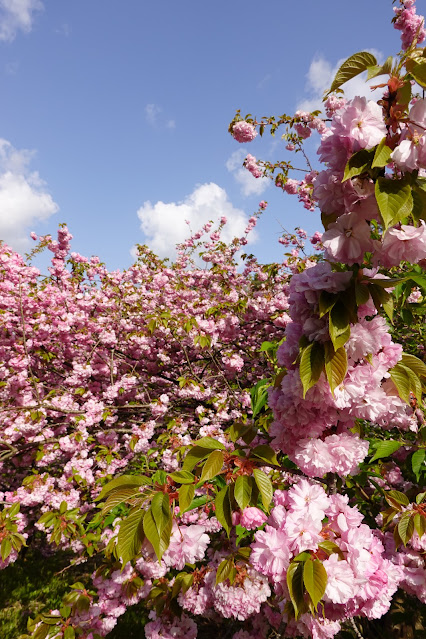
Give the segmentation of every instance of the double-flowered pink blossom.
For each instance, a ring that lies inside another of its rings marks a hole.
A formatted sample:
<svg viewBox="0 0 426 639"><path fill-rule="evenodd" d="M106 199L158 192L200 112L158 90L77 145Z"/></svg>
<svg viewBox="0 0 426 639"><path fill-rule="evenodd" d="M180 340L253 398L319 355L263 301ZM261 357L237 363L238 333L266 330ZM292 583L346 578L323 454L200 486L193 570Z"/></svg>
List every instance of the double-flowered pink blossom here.
<svg viewBox="0 0 426 639"><path fill-rule="evenodd" d="M256 129L253 124L245 121L237 121L233 126L232 130L232 134L235 140L240 143L247 143L252 141L257 135Z"/></svg>

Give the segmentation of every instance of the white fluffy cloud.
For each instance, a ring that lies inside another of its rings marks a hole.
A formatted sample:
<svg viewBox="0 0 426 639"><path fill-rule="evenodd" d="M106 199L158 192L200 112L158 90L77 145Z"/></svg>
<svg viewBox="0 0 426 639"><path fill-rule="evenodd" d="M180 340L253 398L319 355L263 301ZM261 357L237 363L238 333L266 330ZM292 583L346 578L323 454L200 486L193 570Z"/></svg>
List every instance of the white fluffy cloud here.
<svg viewBox="0 0 426 639"><path fill-rule="evenodd" d="M45 9L41 0L0 0L0 40L10 42L14 40L19 30L26 33L30 32L32 28L34 16L34 12Z"/></svg>
<svg viewBox="0 0 426 639"><path fill-rule="evenodd" d="M226 191L214 183L207 183L196 187L193 192L180 202L172 202L166 203L159 201L154 204L147 200L138 211L137 214L141 222L141 229L145 236L145 242L159 257L175 257L175 245L188 238L191 232L197 232L207 221L212 220L215 224L223 215L228 219L222 235L223 241L230 241L235 237L243 234L249 218L242 210L235 208L229 200ZM252 232L249 238L249 242L253 242L257 238Z"/></svg>
<svg viewBox="0 0 426 639"><path fill-rule="evenodd" d="M268 178L255 178L247 169L242 166L244 160L247 155L246 149L239 149L232 153L232 154L226 163L226 167L240 186L243 196L260 195L270 186L271 182Z"/></svg>
<svg viewBox="0 0 426 639"><path fill-rule="evenodd" d="M298 103L297 108L304 111L323 110L322 98L324 91L329 88L337 71L345 59L340 59L334 67L328 60L321 56L316 56L312 61L307 75L306 92L309 96ZM369 99L376 100L380 98L383 92L382 88L371 92L370 87L381 83L383 78L379 77L366 82L366 74L364 73L352 79L342 86L346 99L351 99L356 96L364 96ZM383 54L379 51L371 49L370 50L380 62L383 58Z"/></svg>
<svg viewBox="0 0 426 639"><path fill-rule="evenodd" d="M46 189L46 185L37 172L29 170L28 166L35 152L27 150L17 150L6 140L0 138L0 238L17 250L25 250L30 242L28 237L30 229L39 222L45 220L58 211L58 206Z"/></svg>

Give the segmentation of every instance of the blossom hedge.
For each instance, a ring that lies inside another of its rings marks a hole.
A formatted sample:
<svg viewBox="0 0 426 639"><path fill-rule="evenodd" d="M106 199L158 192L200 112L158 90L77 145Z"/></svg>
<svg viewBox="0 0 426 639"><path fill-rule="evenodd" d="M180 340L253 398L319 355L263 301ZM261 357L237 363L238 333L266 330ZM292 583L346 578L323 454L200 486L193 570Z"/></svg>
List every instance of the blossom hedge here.
<svg viewBox="0 0 426 639"><path fill-rule="evenodd" d="M39 272L7 247L1 245L1 482L1 567L8 571L30 547L69 558L69 570L82 576L70 586L59 606L28 619L27 639L112 637L129 607L150 613L144 628L146 639L207 636L212 631L237 639L276 637L377 637L423 636L426 625L426 474L424 324L426 285L426 99L426 58L424 22L412 0L401 0L395 11L394 26L401 31L402 52L380 64L369 51L352 55L340 68L323 103L325 111L259 119L237 113L229 128L236 141L246 144L269 128L273 135L282 126L287 150L307 160L304 179L292 178L293 162L268 163L248 154L244 165L255 177L268 176L311 211L319 208L324 231L310 238L318 253L307 258L302 252L306 235L301 229L280 241L294 248L281 265L260 266L253 256L243 256L240 269L235 258L246 242L246 235L225 246L219 237L225 218L214 229L210 224L179 247L178 260L169 266L142 246L138 262L127 271L110 273L96 258L87 259L70 251L70 233L62 226L56 242L47 236L39 243L54 253L49 277L41 280ZM369 78L380 77L383 96L377 103L359 96L347 102L340 86L365 70ZM321 137L317 154L323 170L312 169L304 144L316 131ZM266 205L262 202L245 231L249 234ZM200 250L207 268L198 268L190 256Z"/></svg>

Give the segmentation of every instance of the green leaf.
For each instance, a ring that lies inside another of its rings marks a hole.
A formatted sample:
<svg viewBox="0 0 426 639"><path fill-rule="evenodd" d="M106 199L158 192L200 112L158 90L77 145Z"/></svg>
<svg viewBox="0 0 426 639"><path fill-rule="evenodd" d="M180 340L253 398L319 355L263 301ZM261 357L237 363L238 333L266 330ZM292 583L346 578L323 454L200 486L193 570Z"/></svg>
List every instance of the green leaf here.
<svg viewBox="0 0 426 639"><path fill-rule="evenodd" d="M230 501L229 494L229 486L225 486L217 495L215 499L215 515L218 520L222 525L227 533L228 537L232 526L232 518Z"/></svg>
<svg viewBox="0 0 426 639"><path fill-rule="evenodd" d="M209 456L211 452L211 448L205 448L197 446L193 446L195 447L191 448L185 457L183 464L182 469L186 471L191 471L200 461Z"/></svg>
<svg viewBox="0 0 426 639"><path fill-rule="evenodd" d="M106 514L120 504L129 500L142 494L139 491L139 487L133 487L131 488L127 488L114 490L108 497L102 509L102 514Z"/></svg>
<svg viewBox="0 0 426 639"><path fill-rule="evenodd" d="M414 530L414 520L413 516L411 512L405 512L401 517L397 527L399 535L405 547L410 540L413 534Z"/></svg>
<svg viewBox="0 0 426 639"><path fill-rule="evenodd" d="M114 479L106 484L99 495L96 499L97 502L105 498L105 496L113 490L118 489L123 487L130 488L135 488L139 487L143 485L147 485L151 483L147 477L134 475L123 475Z"/></svg>
<svg viewBox="0 0 426 639"><path fill-rule="evenodd" d="M167 548L169 546L172 527L172 520L171 518L166 526L160 535L157 529L154 517L150 508L149 510L145 512L143 519L143 529L146 537L153 547L159 561Z"/></svg>
<svg viewBox="0 0 426 639"><path fill-rule="evenodd" d="M304 599L304 587L303 582L304 566L304 562L291 562L287 571L287 584L292 604L293 604L296 621L301 615L309 609Z"/></svg>
<svg viewBox="0 0 426 639"><path fill-rule="evenodd" d="M270 465L279 466L279 463L277 459L275 451L269 446L265 444L262 444L257 446L250 451L250 460L254 457L266 462Z"/></svg>
<svg viewBox="0 0 426 639"><path fill-rule="evenodd" d="M195 491L195 487L192 483L191 485L182 485L178 492L179 496L179 504L180 514L183 514L190 506L194 496Z"/></svg>
<svg viewBox="0 0 426 639"><path fill-rule="evenodd" d="M172 589L172 599L177 597L180 592L184 593L190 588L192 584L195 576L191 573L182 572L177 574Z"/></svg>
<svg viewBox="0 0 426 639"><path fill-rule="evenodd" d="M221 562L218 567L216 574L216 580L215 584L217 585L222 582L228 579L233 569L235 569L235 565L233 557L229 557Z"/></svg>
<svg viewBox="0 0 426 639"><path fill-rule="evenodd" d="M377 65L377 61L374 55L368 52L363 51L352 55L342 64L337 72L330 88L326 95L334 91L353 77L355 77L364 71L369 67Z"/></svg>
<svg viewBox="0 0 426 639"><path fill-rule="evenodd" d="M210 437L204 437L194 443L197 445L195 446L199 447L206 448L214 450L226 450L226 446L222 443L221 442Z"/></svg>
<svg viewBox="0 0 426 639"><path fill-rule="evenodd" d="M419 61L410 69L410 73L414 79L421 87L426 88L426 61Z"/></svg>
<svg viewBox="0 0 426 639"><path fill-rule="evenodd" d="M190 472L185 470L181 470L183 471L179 471L172 473L169 475L174 482L182 484L189 484L194 483L195 479L196 479L194 475Z"/></svg>
<svg viewBox="0 0 426 639"><path fill-rule="evenodd" d="M131 510L128 516L122 520L117 538L117 548L118 556L121 558L123 567L139 553L144 537L143 522L145 511L138 507Z"/></svg>
<svg viewBox="0 0 426 639"><path fill-rule="evenodd" d="M345 558L343 551L340 548L336 543L331 541L332 540L326 540L324 541L319 543L318 546L320 548L326 553L330 556L332 554L338 554L339 558L339 559L344 560Z"/></svg>
<svg viewBox="0 0 426 639"><path fill-rule="evenodd" d="M365 304L369 301L370 297L370 294L367 286L358 282L355 282L355 290L356 302L357 306L360 306Z"/></svg>
<svg viewBox="0 0 426 639"><path fill-rule="evenodd" d="M47 636L49 632L49 626L43 623L39 625L35 631L33 637L32 635L32 639L46 639Z"/></svg>
<svg viewBox="0 0 426 639"><path fill-rule="evenodd" d="M418 482L419 481L422 468L425 469L425 461L426 451L423 447L414 452L412 456L411 460L412 470L416 476Z"/></svg>
<svg viewBox="0 0 426 639"><path fill-rule="evenodd" d="M409 368L400 363L398 363L389 371L391 378L395 385L402 400L410 406L410 395L411 391L415 395L419 402L421 402L421 398L422 390L420 381L417 375Z"/></svg>
<svg viewBox="0 0 426 639"><path fill-rule="evenodd" d="M0 548L0 555L2 560L4 561L8 558L10 554L12 549L12 545L11 541L9 537L7 537L2 540Z"/></svg>
<svg viewBox="0 0 426 639"><path fill-rule="evenodd" d="M388 502L390 506L399 508L397 510L401 510L400 506L408 506L410 502L408 498L405 494L395 490L386 491L385 496L386 501Z"/></svg>
<svg viewBox="0 0 426 639"><path fill-rule="evenodd" d="M392 69L393 59L390 55L382 66L378 65L375 65L368 68L367 81L377 76L386 74L390 74Z"/></svg>
<svg viewBox="0 0 426 639"><path fill-rule="evenodd" d="M382 458L388 457L398 450L402 445L402 443L394 441L388 440L383 440L385 441L373 442L371 444L377 444L375 447L375 452L373 456L370 461L370 463Z"/></svg>
<svg viewBox="0 0 426 639"><path fill-rule="evenodd" d="M72 609L70 606L61 606L59 610L60 613L63 619L67 619L71 615Z"/></svg>
<svg viewBox="0 0 426 639"><path fill-rule="evenodd" d="M303 399L305 398L307 391L317 383L323 370L325 362L324 359L324 349L323 345L317 342L313 342L302 350L299 368L299 373L303 388Z"/></svg>
<svg viewBox="0 0 426 639"><path fill-rule="evenodd" d="M269 381L265 379L266 380L261 380L250 390L251 396L251 400L253 416L254 420L262 410L267 404L268 394Z"/></svg>
<svg viewBox="0 0 426 639"><path fill-rule="evenodd" d="M411 369L419 378L424 377L426 378L426 364L421 360L415 356L407 353L402 353L401 363L405 366Z"/></svg>
<svg viewBox="0 0 426 639"><path fill-rule="evenodd" d="M382 74L382 67L379 65L372 65L367 68L367 81Z"/></svg>
<svg viewBox="0 0 426 639"><path fill-rule="evenodd" d="M388 164L390 160L390 156L392 152L392 149L386 145L386 137L384 137L379 144L376 149L373 160L372 164L372 168L379 167L379 168L384 167Z"/></svg>
<svg viewBox="0 0 426 639"><path fill-rule="evenodd" d="M420 504L425 500L426 496L426 491L419 493L416 497L416 504Z"/></svg>
<svg viewBox="0 0 426 639"><path fill-rule="evenodd" d="M412 217L415 224L417 227L419 220L426 220L426 193L422 190L415 187L412 190L413 204Z"/></svg>
<svg viewBox="0 0 426 639"><path fill-rule="evenodd" d="M376 280L374 284L369 285L370 294L378 311L382 306L391 321L393 316L393 301L392 297L390 293L384 289L383 284L379 284L375 283L380 280Z"/></svg>
<svg viewBox="0 0 426 639"><path fill-rule="evenodd" d="M386 229L396 224L406 217L411 214L413 207L413 200L410 187L404 179L395 180L379 177L376 182L375 187L375 194L378 206Z"/></svg>
<svg viewBox="0 0 426 639"><path fill-rule="evenodd" d="M330 337L332 341L335 352L346 343L350 336L349 312L346 306L340 301L334 305L329 314L329 329Z"/></svg>
<svg viewBox="0 0 426 639"><path fill-rule="evenodd" d="M64 631L63 638L64 639L75 639L75 632L73 627L69 626L67 626Z"/></svg>
<svg viewBox="0 0 426 639"><path fill-rule="evenodd" d="M253 475L261 496L263 505L265 509L268 509L270 504L272 500L273 493L273 489L272 484L269 478L264 472L259 469L253 469Z"/></svg>
<svg viewBox="0 0 426 639"><path fill-rule="evenodd" d="M318 604L324 595L327 584L327 574L322 562L317 559L305 561L303 572L303 579L305 587L310 597L315 610L316 610Z"/></svg>
<svg viewBox="0 0 426 639"><path fill-rule="evenodd" d="M322 317L331 310L339 298L338 294L327 292L329 291L323 291L320 293L319 304L320 317Z"/></svg>
<svg viewBox="0 0 426 639"><path fill-rule="evenodd" d="M252 492L252 478L242 475L237 478L235 483L234 496L238 504L243 511L249 503L251 498Z"/></svg>
<svg viewBox="0 0 426 639"><path fill-rule="evenodd" d="M229 437L232 442L236 442L237 440L241 438L252 430L252 426L250 423L236 422L230 427L229 433Z"/></svg>
<svg viewBox="0 0 426 639"><path fill-rule="evenodd" d="M342 383L346 375L347 369L347 357L346 350L342 347L335 351L331 342L327 342L324 344L325 350L325 366L327 379L332 393L333 394L336 387L341 383Z"/></svg>
<svg viewBox="0 0 426 639"><path fill-rule="evenodd" d="M213 451L209 456L204 464L200 480L201 482L209 480L215 477L219 474L222 469L224 462L224 454L220 451Z"/></svg>
<svg viewBox="0 0 426 639"><path fill-rule="evenodd" d="M420 513L416 513L413 518L414 524L415 529L420 539L421 539L423 535L426 531L426 516Z"/></svg>
<svg viewBox="0 0 426 639"><path fill-rule="evenodd" d="M20 503L18 502L13 503L8 509L8 516L11 518L15 517L19 512L20 510Z"/></svg>
<svg viewBox="0 0 426 639"><path fill-rule="evenodd" d="M349 159L344 170L344 174L342 179L342 183L349 179L360 175L365 172L371 167L371 163L373 159L374 153L374 149L369 150L363 149L362 150L355 152Z"/></svg>
<svg viewBox="0 0 426 639"><path fill-rule="evenodd" d="M170 522L169 521L171 518L170 503L168 494L161 492L157 492L154 496L151 503L151 510L156 526L159 537Z"/></svg>

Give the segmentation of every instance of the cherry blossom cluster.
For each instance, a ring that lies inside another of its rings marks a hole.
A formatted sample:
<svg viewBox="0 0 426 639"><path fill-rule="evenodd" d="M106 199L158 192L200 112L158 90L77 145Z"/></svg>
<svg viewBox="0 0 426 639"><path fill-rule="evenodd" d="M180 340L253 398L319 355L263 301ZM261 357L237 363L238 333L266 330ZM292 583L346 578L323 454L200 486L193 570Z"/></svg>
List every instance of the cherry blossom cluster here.
<svg viewBox="0 0 426 639"><path fill-rule="evenodd" d="M276 491L274 499L275 503L264 529L256 532L250 559L251 564L261 573L268 576L273 586L278 607L282 609L289 597L286 581L286 574L291 561L301 553L307 551L322 559L327 575L323 615L316 621L308 614L302 614L298 621L288 619L284 636L312 636L312 621L318 625L317 635L332 637L340 628L339 620L345 620L349 616L365 616L371 619L382 617L388 609L393 595L397 589L402 577L402 571L384 556L384 547L379 539L363 521L363 516L356 507L349 506L347 496L335 494L328 495L320 484L301 479L287 491ZM319 630L326 619L334 621L327 635Z"/></svg>
<svg viewBox="0 0 426 639"><path fill-rule="evenodd" d="M426 36L426 32L424 28L424 17L416 14L415 0L400 0L401 7L394 7L395 17L395 28L401 32L402 48L406 51L415 41L419 44L423 42Z"/></svg>

